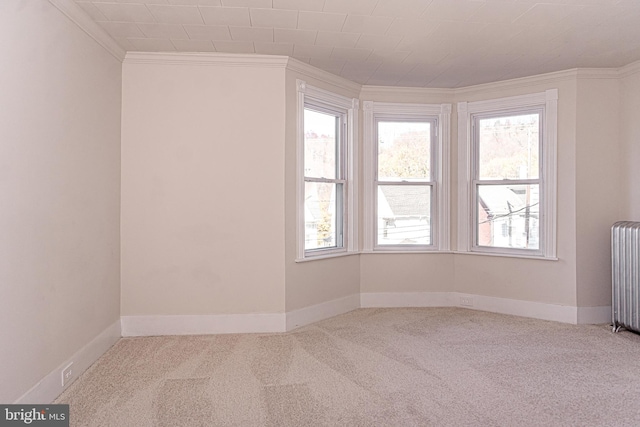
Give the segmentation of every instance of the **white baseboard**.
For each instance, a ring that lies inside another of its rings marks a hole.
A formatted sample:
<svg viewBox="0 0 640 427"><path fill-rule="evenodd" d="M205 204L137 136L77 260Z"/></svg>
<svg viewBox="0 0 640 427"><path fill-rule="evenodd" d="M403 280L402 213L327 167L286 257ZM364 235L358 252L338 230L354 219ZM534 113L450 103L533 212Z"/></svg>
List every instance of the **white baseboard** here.
<svg viewBox="0 0 640 427"><path fill-rule="evenodd" d="M48 374L14 403L17 404L48 404L52 402L79 376L97 360L112 346L121 338L121 328L120 319L103 331L90 342L83 347L71 357ZM73 375L70 381L63 388L62 383L62 370L71 363L73 363Z"/></svg>
<svg viewBox="0 0 640 427"><path fill-rule="evenodd" d="M564 305L528 301L512 299L460 293L454 292L456 302L455 306L471 309L518 316L575 324L577 323L577 307ZM462 304L463 298L471 298L472 306Z"/></svg>
<svg viewBox="0 0 640 427"><path fill-rule="evenodd" d="M360 297L357 293L349 296L329 301L300 309L294 310L286 314L286 329L287 331L341 314L360 308Z"/></svg>
<svg viewBox="0 0 640 427"><path fill-rule="evenodd" d="M122 316L122 337L141 336L186 335L222 334L229 333L260 333L285 332L286 318L284 313L249 313L243 314L195 315L168 315L146 316Z"/></svg>
<svg viewBox="0 0 640 427"><path fill-rule="evenodd" d="M381 293L360 293L360 303L362 308L381 308L385 307L389 308L396 307L447 307L456 306L451 292L385 292Z"/></svg>
<svg viewBox="0 0 640 427"><path fill-rule="evenodd" d="M218 334L233 333L265 333L284 332L321 320L351 311L360 307L360 297L356 294L285 313L233 314L211 315L170 315L148 316L122 316L122 337L145 336Z"/></svg>
<svg viewBox="0 0 640 427"><path fill-rule="evenodd" d="M595 307L578 307L577 316L577 324L599 324L612 323L612 306L597 306Z"/></svg>
<svg viewBox="0 0 640 427"><path fill-rule="evenodd" d="M596 324L610 322L611 312L611 306L599 307L579 307L486 296L453 292L390 292L386 293L362 293L360 297L362 308L389 307L457 307L533 318L575 324Z"/></svg>

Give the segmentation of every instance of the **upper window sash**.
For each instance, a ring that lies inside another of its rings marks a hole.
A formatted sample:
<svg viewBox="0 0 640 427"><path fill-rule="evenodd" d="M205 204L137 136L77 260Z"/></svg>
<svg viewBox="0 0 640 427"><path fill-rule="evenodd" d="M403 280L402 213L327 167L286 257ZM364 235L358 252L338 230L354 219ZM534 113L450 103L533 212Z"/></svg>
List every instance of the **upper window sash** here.
<svg viewBox="0 0 640 427"><path fill-rule="evenodd" d="M364 101L364 139L365 154L364 159L365 193L363 198L365 214L363 223L364 237L364 251L420 251L449 250L449 188L448 175L451 104L405 104ZM379 245L377 241L378 229L377 207L378 203L378 190L383 185L397 185L402 186L422 186L429 189L430 195L431 225L431 241L429 245L417 244ZM430 175L429 179L411 178L407 179L401 178L378 177L378 126L379 122L429 122L431 129L431 145L430 149L431 159Z"/></svg>
<svg viewBox="0 0 640 427"><path fill-rule="evenodd" d="M307 99L304 108L304 114L306 115L308 110L312 113L321 113L319 114L330 116L335 118L335 139L336 141L334 157L335 169L331 174L321 174L322 176L304 171L306 180L314 179L329 180L341 180L345 178L346 168L347 134L347 124L346 120L348 113L346 109L338 108L331 108L320 103L316 102L312 99Z"/></svg>
<svg viewBox="0 0 640 427"><path fill-rule="evenodd" d="M301 80L297 80L297 165L296 169L297 207L296 215L297 231L297 250L296 261L301 261L349 254L357 251L357 228L355 222L357 215L357 145L353 143L357 138L357 123L358 99L349 98L312 86ZM310 183L326 183L335 185L335 199L341 218L341 223L337 225L336 246L315 248L305 250L305 186ZM304 123L305 109L332 115L339 118L336 133L337 140L336 155L336 169L334 177L311 176L305 175L305 146Z"/></svg>
<svg viewBox="0 0 640 427"><path fill-rule="evenodd" d="M458 251L513 255L538 256L549 258L556 258L556 152L557 130L557 88L540 93L485 101L458 103L459 183L458 194ZM539 166L537 178L509 179L492 179L480 177L478 155L479 143L475 139L478 133L473 129L480 119L490 117L513 116L526 113L540 114L539 145ZM538 249L531 249L485 246L478 245L478 192L481 185L503 185L507 183L511 186L522 185L536 185L539 192L539 222L540 232Z"/></svg>

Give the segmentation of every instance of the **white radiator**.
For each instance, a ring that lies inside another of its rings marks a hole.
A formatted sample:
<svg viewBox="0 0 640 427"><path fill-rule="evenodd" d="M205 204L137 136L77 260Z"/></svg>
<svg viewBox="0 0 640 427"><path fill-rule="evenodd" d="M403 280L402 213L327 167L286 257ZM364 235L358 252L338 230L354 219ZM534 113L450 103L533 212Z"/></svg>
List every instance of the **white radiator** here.
<svg viewBox="0 0 640 427"><path fill-rule="evenodd" d="M623 221L615 223L612 227L612 311L613 331L617 332L622 327L635 331L640 332L640 222Z"/></svg>

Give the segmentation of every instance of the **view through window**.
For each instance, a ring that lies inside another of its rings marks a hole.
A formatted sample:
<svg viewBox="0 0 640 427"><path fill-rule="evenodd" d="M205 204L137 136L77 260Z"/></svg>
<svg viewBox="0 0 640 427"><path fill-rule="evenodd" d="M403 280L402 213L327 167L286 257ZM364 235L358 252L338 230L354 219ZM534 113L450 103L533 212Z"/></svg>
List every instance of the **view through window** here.
<svg viewBox="0 0 640 427"><path fill-rule="evenodd" d="M432 137L433 122L427 121L394 121L378 120L377 125L377 165L375 187L377 201L376 206L376 245L432 245L431 213L433 180Z"/></svg>
<svg viewBox="0 0 640 427"><path fill-rule="evenodd" d="M474 121L476 149L475 176L476 219L475 242L477 246L538 250L540 246L540 194L541 112L533 111L520 114L485 116L477 116Z"/></svg>
<svg viewBox="0 0 640 427"><path fill-rule="evenodd" d="M344 160L342 139L342 115L334 113L304 108L304 221L305 229L304 246L305 250L343 247L343 211L345 182L344 177Z"/></svg>

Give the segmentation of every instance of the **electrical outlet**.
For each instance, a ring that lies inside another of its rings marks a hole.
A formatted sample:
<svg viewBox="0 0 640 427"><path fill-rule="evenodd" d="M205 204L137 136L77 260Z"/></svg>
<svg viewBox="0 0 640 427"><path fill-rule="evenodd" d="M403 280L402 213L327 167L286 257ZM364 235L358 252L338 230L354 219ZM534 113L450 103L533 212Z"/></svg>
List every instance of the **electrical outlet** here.
<svg viewBox="0 0 640 427"><path fill-rule="evenodd" d="M72 362L63 369L61 373L62 381L62 387L64 387L70 383L73 378L73 362Z"/></svg>
<svg viewBox="0 0 640 427"><path fill-rule="evenodd" d="M473 307L473 298L471 297L460 297L460 305L462 306Z"/></svg>

